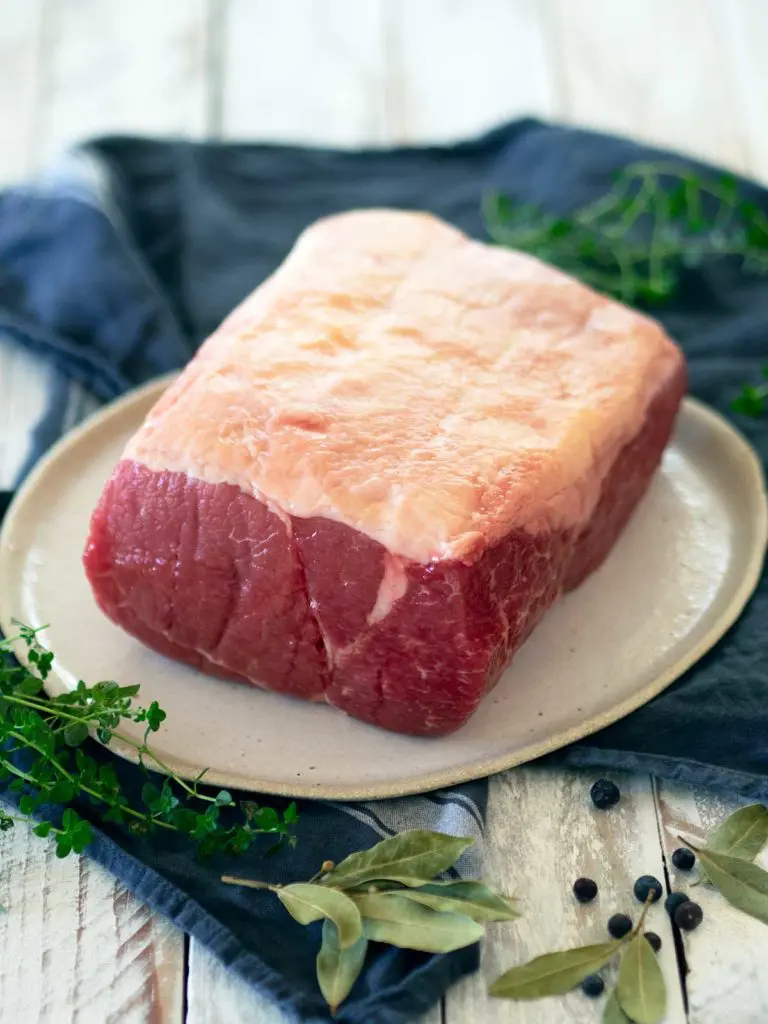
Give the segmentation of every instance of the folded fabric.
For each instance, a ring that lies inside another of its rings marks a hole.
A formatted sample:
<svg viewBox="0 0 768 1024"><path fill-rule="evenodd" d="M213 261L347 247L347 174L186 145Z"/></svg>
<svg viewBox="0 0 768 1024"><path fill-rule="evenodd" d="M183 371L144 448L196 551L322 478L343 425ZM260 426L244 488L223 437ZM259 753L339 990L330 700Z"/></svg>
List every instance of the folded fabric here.
<svg viewBox="0 0 768 1024"><path fill-rule="evenodd" d="M633 161L658 159L661 154L626 140L524 120L460 145L365 152L342 152L281 146L219 145L120 138L101 139L75 152L44 181L0 195L0 331L48 358L55 370L48 410L33 439L29 465L71 424L70 382L77 381L101 402L183 363L230 309L277 266L302 228L320 215L363 205L431 210L477 237L484 235L479 201L486 190L498 190L561 215L607 192L616 172ZM768 587L765 578L745 614L719 645L678 683L631 717L552 758L567 763L651 771L663 777L726 788L757 798L768 798L768 650L761 642L768 620ZM316 936L296 924L264 894L232 890L218 882L222 864L201 864L175 841L131 837L104 823L90 853L140 896L209 946L244 977L310 1021L330 1020L314 983ZM732 397L768 356L768 290L763 279L746 275L727 259L687 270L678 296L655 312L687 352L693 393L727 413ZM440 794L368 805L303 804L298 848L268 863L251 858L236 871L283 881L309 877L325 857L333 859L400 829L420 826L479 836L485 808L486 784L479 782ZM379 949L336 1019L353 1024L392 1024L416 1018L461 974L477 966L475 948L441 957ZM765 459L768 455L768 421L739 422ZM768 191L741 181L742 195L768 212ZM135 768L119 765L128 786L141 783ZM97 810L82 810L99 826Z"/></svg>

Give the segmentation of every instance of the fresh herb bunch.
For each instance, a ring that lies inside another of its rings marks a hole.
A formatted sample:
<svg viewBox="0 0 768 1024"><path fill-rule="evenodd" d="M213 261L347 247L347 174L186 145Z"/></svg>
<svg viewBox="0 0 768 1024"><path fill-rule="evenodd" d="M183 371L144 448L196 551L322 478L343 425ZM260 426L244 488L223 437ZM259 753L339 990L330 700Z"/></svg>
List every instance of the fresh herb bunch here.
<svg viewBox="0 0 768 1024"><path fill-rule="evenodd" d="M245 852L257 836L266 833L291 841L290 830L298 815L293 803L283 813L248 801L240 804L241 819L227 825L222 819L223 808L236 806L232 797L225 789L210 795L199 788L205 772L190 783L178 777L153 751L148 742L167 716L155 700L146 709L133 704L140 687L101 682L89 687L82 680L74 690L50 699L43 694L43 685L51 669L54 655L39 644L36 630L16 622L18 635L0 641L0 782L9 780L9 789L20 794L18 816L0 810L0 830L6 831L19 821L31 822L38 837L54 836L58 857L81 852L93 838L92 826L71 805L79 797L108 807L103 819L124 826L134 833L147 833L162 829L186 835L203 855ZM101 764L87 753L83 745L92 733L104 744L114 738L133 747L147 776L139 807L130 805L112 764ZM122 722L145 723L144 737L140 743L119 730ZM26 645L26 668L15 661L9 654L20 640ZM149 772L150 767L166 775L162 780ZM59 821L52 808L64 808Z"/></svg>
<svg viewBox="0 0 768 1024"><path fill-rule="evenodd" d="M574 275L597 290L628 303L660 304L669 299L679 288L685 268L698 266L707 257L732 257L740 261L745 272L768 274L768 219L756 205L740 198L736 181L730 174L709 182L685 167L672 164L633 163L619 172L609 193L566 216L556 216L530 204L518 204L503 194L495 193L484 196L483 211L487 232L496 243L528 252Z"/></svg>
<svg viewBox="0 0 768 1024"><path fill-rule="evenodd" d="M439 881L433 877L450 869L473 840L424 830L411 830L385 840L366 851L354 853L336 865L326 860L312 880L283 886L225 875L222 880L229 884L269 890L277 896L294 919L303 925L323 920L322 941L316 962L318 984L333 1013L346 998L363 968L369 940L409 949L441 954L479 942L488 922L513 920L519 916L511 898L497 894L479 881Z"/></svg>

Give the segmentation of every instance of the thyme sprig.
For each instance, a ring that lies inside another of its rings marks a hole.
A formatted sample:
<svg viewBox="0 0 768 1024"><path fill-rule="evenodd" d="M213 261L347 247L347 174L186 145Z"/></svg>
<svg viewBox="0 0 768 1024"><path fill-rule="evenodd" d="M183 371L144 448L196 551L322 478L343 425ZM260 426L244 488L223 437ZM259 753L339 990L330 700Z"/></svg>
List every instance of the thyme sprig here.
<svg viewBox="0 0 768 1024"><path fill-rule="evenodd" d="M32 823L37 836L55 838L57 856L80 853L95 837L92 826L73 805L80 800L107 807L102 819L141 834L161 830L184 834L202 855L245 852L259 835L272 834L280 841L288 837L297 816L296 804L290 804L283 812L245 800L238 805L226 789L209 792L201 788L205 772L189 783L172 770L150 746L150 737L160 729L167 715L155 700L145 708L134 703L140 686L104 681L88 687L82 680L74 690L49 698L42 692L54 658L36 639L40 630L17 623L18 634L0 641L0 782L19 795L17 815L0 810L0 830L5 831L21 821ZM138 804L132 802L124 791L114 766L90 756L85 742L93 735L104 744L114 739L134 748L146 777ZM145 725L142 740L136 740L119 728L128 721ZM11 652L19 641L25 645L25 666L12 659Z"/></svg>
<svg viewBox="0 0 768 1024"><path fill-rule="evenodd" d="M631 304L658 305L668 300L679 290L685 270L714 257L735 258L747 273L768 274L768 218L754 203L741 198L735 177L725 174L710 180L679 164L633 162L617 174L612 188L603 196L564 216L554 215L535 205L518 203L504 194L490 193L483 198L483 213L487 232L496 243L527 252L574 275L597 290Z"/></svg>

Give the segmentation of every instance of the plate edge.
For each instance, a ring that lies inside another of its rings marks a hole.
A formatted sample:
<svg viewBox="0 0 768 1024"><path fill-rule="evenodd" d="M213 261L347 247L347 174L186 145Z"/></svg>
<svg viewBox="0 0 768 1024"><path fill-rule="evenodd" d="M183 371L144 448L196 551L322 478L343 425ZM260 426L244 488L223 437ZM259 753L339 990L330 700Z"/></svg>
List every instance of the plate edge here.
<svg viewBox="0 0 768 1024"><path fill-rule="evenodd" d="M755 547L740 585L734 592L732 599L704 637L684 656L642 690L608 712L594 717L540 743L523 748L514 755L494 758L460 771L447 769L397 784L386 784L336 788L319 783L314 785L282 784L212 770L206 777L206 784L276 796L321 800L358 801L415 795L487 777L554 752L620 720L658 695L698 661L719 641L737 620L757 586L761 575L768 536L768 501L764 471L758 455L744 435L720 413L694 397L686 396L683 403L731 444L737 445L745 463L745 470L751 477L760 515L754 525L756 533ZM50 465L98 425L118 415L130 406L164 390L177 374L172 373L148 382L100 409L59 440L36 465L14 497L0 529L0 576L8 556L8 536L18 509ZM183 778L193 779L199 774L198 767L173 758L165 758L168 767ZM138 765L135 749L112 740L110 750ZM5 607L2 589L0 593L0 628L7 634L12 623ZM26 645L17 642L13 651L22 661Z"/></svg>

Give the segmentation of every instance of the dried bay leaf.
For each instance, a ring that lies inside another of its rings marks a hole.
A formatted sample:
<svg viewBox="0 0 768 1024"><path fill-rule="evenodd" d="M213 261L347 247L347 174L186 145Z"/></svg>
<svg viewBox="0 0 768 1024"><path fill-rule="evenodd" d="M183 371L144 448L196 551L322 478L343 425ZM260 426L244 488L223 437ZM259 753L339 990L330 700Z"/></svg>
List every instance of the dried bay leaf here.
<svg viewBox="0 0 768 1024"><path fill-rule="evenodd" d="M453 912L467 915L477 922L506 921L517 919L520 915L509 899L495 893L481 882L473 881L439 882L427 883L416 889L398 890L400 896L441 912Z"/></svg>
<svg viewBox="0 0 768 1024"><path fill-rule="evenodd" d="M312 883L295 883L275 890L278 897L294 919L304 926L322 918L332 920L338 931L340 947L346 950L361 938L362 932L362 923L360 913L354 901L342 892Z"/></svg>
<svg viewBox="0 0 768 1024"><path fill-rule="evenodd" d="M666 990L663 976L654 951L640 932L631 940L621 961L617 993L619 1002L626 1015L636 1024L658 1024L662 1021L666 1011Z"/></svg>
<svg viewBox="0 0 768 1024"><path fill-rule="evenodd" d="M584 978L600 969L617 953L624 944L622 940L608 942L545 954L517 967L512 968L495 981L489 991L492 996L514 999L532 999L563 994L580 984Z"/></svg>
<svg viewBox="0 0 768 1024"><path fill-rule="evenodd" d="M474 839L450 836L442 833L425 830L410 830L384 840L368 850L351 854L322 877L322 885L348 889L379 879L398 881L405 885L418 886L451 867L467 847L473 844Z"/></svg>
<svg viewBox="0 0 768 1024"><path fill-rule="evenodd" d="M621 1007L616 990L611 993L605 1005L602 1022L602 1024L632 1024L629 1018Z"/></svg>
<svg viewBox="0 0 768 1024"><path fill-rule="evenodd" d="M768 873L757 865L750 862L705 848L697 851L702 866L711 882L731 904L746 913L768 924Z"/></svg>
<svg viewBox="0 0 768 1024"><path fill-rule="evenodd" d="M768 808L762 805L756 804L740 808L728 817L711 836L705 846L708 851L751 861L759 854L768 842Z"/></svg>
<svg viewBox="0 0 768 1024"><path fill-rule="evenodd" d="M368 940L362 937L346 949L342 949L335 924L327 918L323 923L322 944L316 959L316 970L319 987L333 1014L349 994L363 967L367 950Z"/></svg>
<svg viewBox="0 0 768 1024"><path fill-rule="evenodd" d="M369 895L361 894L353 897L363 919L363 933L369 939L403 948L438 953L447 952L473 944L484 936L484 927L465 915L453 913L440 913L413 902L396 893L378 893Z"/></svg>

